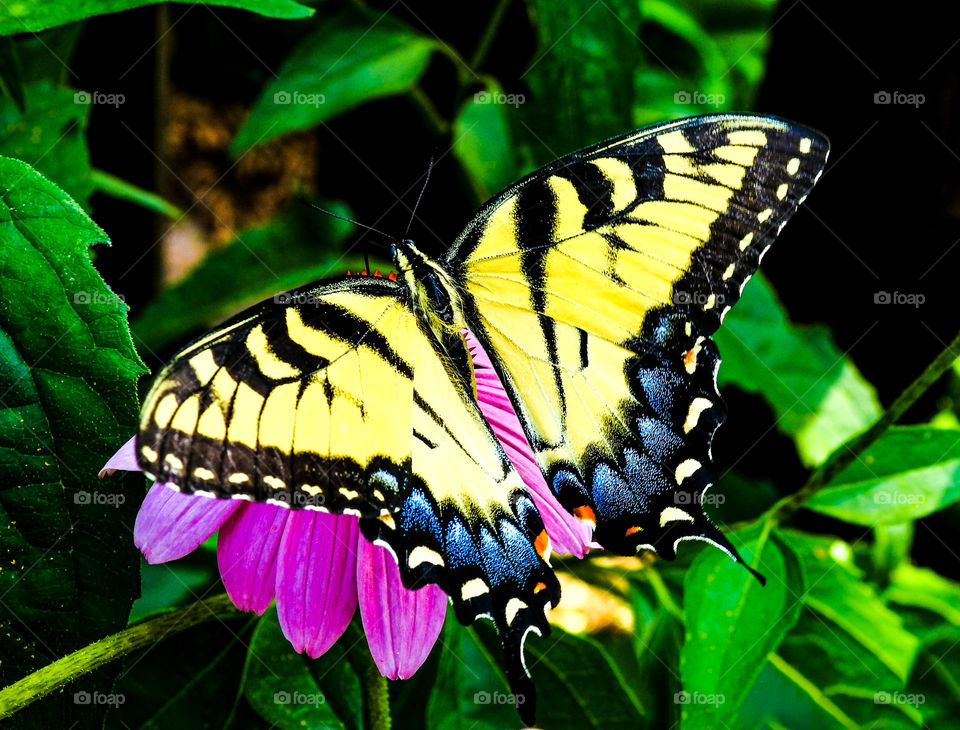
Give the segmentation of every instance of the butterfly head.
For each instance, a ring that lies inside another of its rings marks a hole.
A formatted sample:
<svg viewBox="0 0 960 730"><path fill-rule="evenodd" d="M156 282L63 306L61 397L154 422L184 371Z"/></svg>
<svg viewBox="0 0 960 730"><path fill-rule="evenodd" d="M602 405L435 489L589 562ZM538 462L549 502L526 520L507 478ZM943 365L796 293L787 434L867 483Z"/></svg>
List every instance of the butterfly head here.
<svg viewBox="0 0 960 730"><path fill-rule="evenodd" d="M448 274L436 263L417 249L412 240L407 239L395 242L390 248L394 263L403 281L407 285L415 307L431 328L438 336L445 332L458 332L466 326L460 299L454 283Z"/></svg>

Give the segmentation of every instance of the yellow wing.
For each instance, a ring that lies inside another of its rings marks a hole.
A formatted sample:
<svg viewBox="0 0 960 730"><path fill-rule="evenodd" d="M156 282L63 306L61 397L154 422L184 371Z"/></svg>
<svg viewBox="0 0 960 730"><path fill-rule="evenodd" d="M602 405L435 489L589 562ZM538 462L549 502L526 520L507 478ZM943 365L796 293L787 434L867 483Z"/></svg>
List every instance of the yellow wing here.
<svg viewBox="0 0 960 730"><path fill-rule="evenodd" d="M267 502L281 506L358 515L364 536L393 550L408 588L436 582L448 593L462 622L485 614L496 621L508 651L512 680L525 683L521 647L527 630L548 631L543 608L559 600L559 586L541 551L547 549L541 519L523 484L474 402L468 352L461 337L441 344L426 332L409 306L405 288L387 279L349 277L285 295L283 305L272 302L239 316L182 351L159 376L144 405L137 445L139 465L156 479L176 485L183 492Z"/></svg>
<svg viewBox="0 0 960 730"><path fill-rule="evenodd" d="M705 517L699 503L703 491L716 480L710 464L710 441L725 413L714 380L720 360L711 336L756 269L764 252L820 175L829 148L825 139L815 132L766 116L718 115L659 125L570 155L518 182L484 207L450 250L444 265L464 290L468 321L488 350L507 387L548 483L568 510L597 526L596 539L608 549L628 554L645 545L672 557L677 540L687 537L708 538L728 549L729 545Z"/></svg>

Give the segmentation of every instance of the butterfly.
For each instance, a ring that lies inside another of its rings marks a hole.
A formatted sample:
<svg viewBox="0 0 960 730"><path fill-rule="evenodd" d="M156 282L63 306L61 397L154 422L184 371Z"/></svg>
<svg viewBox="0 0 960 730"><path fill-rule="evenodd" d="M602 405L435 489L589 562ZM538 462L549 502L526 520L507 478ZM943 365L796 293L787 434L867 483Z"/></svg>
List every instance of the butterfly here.
<svg viewBox="0 0 960 730"><path fill-rule="evenodd" d="M607 551L627 555L649 548L670 559L682 539L705 539L737 557L733 546L703 513L700 496L716 481L710 451L713 434L726 415L715 383L720 356L712 337L780 230L820 177L830 148L824 136L804 127L767 116L719 114L661 123L567 155L517 181L483 206L439 260L429 259L409 239L392 242L396 279L346 276L309 285L244 312L181 351L162 371L146 399L136 443L139 465L150 475L185 492L356 515L365 538L391 549L408 588L435 582L448 594L460 622L491 617L499 631L506 653L507 675L527 722L533 723L533 687L524 663L524 642L530 632L548 633L545 609L559 602L559 584L550 566L543 522L523 482L476 404L471 359L462 332L469 329L492 360L550 490L565 509L594 528L594 539Z"/></svg>

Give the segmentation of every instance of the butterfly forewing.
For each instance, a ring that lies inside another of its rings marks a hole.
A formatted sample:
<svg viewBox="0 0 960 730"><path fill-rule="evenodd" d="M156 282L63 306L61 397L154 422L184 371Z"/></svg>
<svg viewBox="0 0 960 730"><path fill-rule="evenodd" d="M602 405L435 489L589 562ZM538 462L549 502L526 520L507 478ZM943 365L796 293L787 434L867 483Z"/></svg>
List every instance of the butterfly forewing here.
<svg viewBox="0 0 960 730"><path fill-rule="evenodd" d="M597 540L609 549L628 554L644 544L672 556L678 538L699 537L730 547L705 516L699 504L703 491L716 480L709 460L712 434L725 415L715 381L719 358L712 336L772 241L820 176L829 147L821 135L776 119L745 115L717 115L680 121L645 130L570 155L520 181L485 206L455 244L445 263L467 292L469 325L492 353L547 480L566 508L597 526Z"/></svg>
<svg viewBox="0 0 960 730"><path fill-rule="evenodd" d="M385 279L350 277L286 295L281 303L270 303L240 316L182 351L161 374L145 402L137 444L138 460L146 472L184 492L359 516L364 537L389 549L397 559L404 584L412 589L437 582L450 596L458 616L466 624L482 614L495 620L509 654L509 674L518 687L526 682L521 647L528 630L548 631L543 607L559 600L559 586L545 559L546 536L536 507L474 400L468 354L462 337L442 345L428 332L408 304L407 290Z"/></svg>

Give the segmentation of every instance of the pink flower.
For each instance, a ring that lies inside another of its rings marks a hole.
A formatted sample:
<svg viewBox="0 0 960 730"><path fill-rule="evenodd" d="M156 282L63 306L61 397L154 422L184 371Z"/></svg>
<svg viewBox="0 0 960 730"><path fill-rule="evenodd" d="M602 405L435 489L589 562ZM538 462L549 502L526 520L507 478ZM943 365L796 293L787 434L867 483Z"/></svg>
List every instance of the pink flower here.
<svg viewBox="0 0 960 730"><path fill-rule="evenodd" d="M327 514L309 510L292 510L269 504L183 494L166 484L154 483L141 506L134 528L134 542L151 564L182 558L219 530L217 553L218 565L226 591L238 609L263 613L275 597L281 628L296 650L316 658L332 646L345 630L358 607L373 659L384 677L409 678L425 661L441 630L446 612L447 595L434 584L411 590L402 585L396 562L387 550L362 538L356 516ZM590 547L591 529L563 509L547 486L500 381L487 356L471 333L463 332L474 360L478 404L528 488L542 518L554 551L582 556ZM104 470L138 470L133 437L106 463Z"/></svg>

